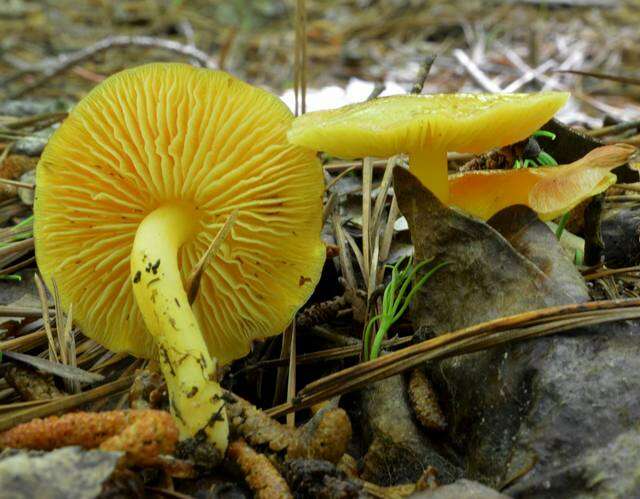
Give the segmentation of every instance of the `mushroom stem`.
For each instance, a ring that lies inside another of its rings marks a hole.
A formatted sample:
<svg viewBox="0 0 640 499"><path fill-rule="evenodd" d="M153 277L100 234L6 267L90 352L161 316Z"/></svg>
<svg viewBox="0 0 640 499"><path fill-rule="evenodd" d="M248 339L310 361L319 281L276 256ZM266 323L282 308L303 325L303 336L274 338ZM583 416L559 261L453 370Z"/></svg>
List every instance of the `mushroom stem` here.
<svg viewBox="0 0 640 499"><path fill-rule="evenodd" d="M447 204L449 197L448 170L447 151L434 148L427 148L410 152L409 157L409 167L412 172L426 188L430 190L442 203Z"/></svg>
<svg viewBox="0 0 640 499"><path fill-rule="evenodd" d="M217 360L211 357L189 302L178 267L178 249L197 233L199 224L198 214L194 208L185 204L174 203L161 206L146 216L137 229L131 256L131 271L134 294L148 331L156 340L161 368L167 384L171 405L171 411L177 423L182 439L206 434L207 440L222 452L226 450L228 435L228 427L221 388L216 379Z"/></svg>

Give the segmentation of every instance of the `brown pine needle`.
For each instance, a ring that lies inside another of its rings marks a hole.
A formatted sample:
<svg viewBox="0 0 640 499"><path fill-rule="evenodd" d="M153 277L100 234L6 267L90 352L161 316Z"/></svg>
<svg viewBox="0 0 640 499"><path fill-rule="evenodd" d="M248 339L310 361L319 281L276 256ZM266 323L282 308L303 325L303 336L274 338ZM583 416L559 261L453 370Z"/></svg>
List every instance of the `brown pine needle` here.
<svg viewBox="0 0 640 499"><path fill-rule="evenodd" d="M115 381L105 384L93 389L73 395L59 398L47 402L18 412L11 411L0 417L0 431L3 431L36 418L41 418L56 414L59 414L93 401L128 390L133 382L133 375L123 377Z"/></svg>
<svg viewBox="0 0 640 499"><path fill-rule="evenodd" d="M193 304L197 296L199 290L201 279L204 273L204 270L213 256L215 255L226 238L229 232L237 219L238 211L237 209L230 214L222 227L218 232L201 258L196 264L187 280L187 292L190 304Z"/></svg>
<svg viewBox="0 0 640 499"><path fill-rule="evenodd" d="M518 314L478 324L419 343L367 362L361 363L325 377L309 384L299 392L293 403L274 407L267 412L274 417L311 406L321 401L356 390L373 382L392 376L428 361L477 351L512 341L554 334L571 330L581 327L616 321L640 318L640 299L628 299L626 300L610 300L551 307Z"/></svg>
<svg viewBox="0 0 640 499"><path fill-rule="evenodd" d="M36 272L34 278L42 309L42 316L49 347L49 359L53 362L59 362L57 351L49 319L49 304L45 287L40 277Z"/></svg>

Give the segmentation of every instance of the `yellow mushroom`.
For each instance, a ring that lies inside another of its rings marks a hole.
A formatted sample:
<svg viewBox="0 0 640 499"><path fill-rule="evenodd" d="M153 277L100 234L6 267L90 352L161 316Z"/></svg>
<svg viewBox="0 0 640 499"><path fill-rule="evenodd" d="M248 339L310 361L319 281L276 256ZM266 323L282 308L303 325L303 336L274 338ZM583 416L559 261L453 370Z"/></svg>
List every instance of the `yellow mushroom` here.
<svg viewBox="0 0 640 499"><path fill-rule="evenodd" d="M320 165L312 151L290 144L285 137L294 116L277 97L222 73L179 64L151 64L127 70L110 77L83 99L52 137L38 165L34 228L37 263L48 285L56 282L65 310L73 304L73 316L83 332L111 350L148 358L157 357L167 382L172 410L183 438L203 435L221 451L226 448L228 427L217 376L218 365L247 354L252 340L280 333L313 290L319 278L326 251L320 239L323 181ZM228 218L238 217L202 274L195 302L190 306L185 286L188 277Z"/></svg>
<svg viewBox="0 0 640 499"><path fill-rule="evenodd" d="M450 203L473 215L486 220L502 209L517 204L525 205L536 211L542 220L551 220L570 210L584 200L604 191L616 182L616 177L610 170L627 162L636 149L632 146L624 144L616 144L596 148L580 159L568 165L510 170L497 170L475 171L450 176Z"/></svg>
<svg viewBox="0 0 640 499"><path fill-rule="evenodd" d="M517 142L529 136L552 117L565 103L570 94L558 92L544 92L533 94L461 94L405 95L381 98L332 110L308 113L295 119L288 136L290 142L344 158L354 158L366 156L388 157L400 153L409 154L409 166L413 174L444 203L448 202L447 151L478 153Z"/></svg>

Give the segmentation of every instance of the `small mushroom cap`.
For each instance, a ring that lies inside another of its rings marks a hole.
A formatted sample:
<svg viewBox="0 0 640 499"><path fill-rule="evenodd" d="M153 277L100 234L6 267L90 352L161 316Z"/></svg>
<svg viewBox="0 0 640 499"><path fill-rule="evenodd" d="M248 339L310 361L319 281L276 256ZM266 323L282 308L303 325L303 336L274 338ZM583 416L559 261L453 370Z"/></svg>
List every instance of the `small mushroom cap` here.
<svg viewBox="0 0 640 499"><path fill-rule="evenodd" d="M193 309L212 355L223 363L246 354L253 339L280 333L315 288L326 256L321 239L323 178L320 164L312 151L290 144L285 137L294 116L277 97L218 71L212 71L181 64L152 64L126 70L107 79L82 100L52 137L37 168L37 198L34 206L37 263L49 287L55 279L65 310L73 303L73 317L85 333L113 351L126 351L141 357L154 356L154 341L147 331L133 295L130 273L130 255L137 227L146 215L165 203L179 201L191 204L200 212L200 233L182 247L177 258L184 280L234 209L239 213L229 235L206 267Z"/></svg>
<svg viewBox="0 0 640 499"><path fill-rule="evenodd" d="M387 157L402 152L409 153L433 147L443 151L471 152L477 153L523 140L545 123L565 104L569 94L560 92L543 92L534 94L447 94L390 96L331 110L308 113L295 119L288 136L290 142L344 158L355 158L365 156Z"/></svg>
<svg viewBox="0 0 640 499"><path fill-rule="evenodd" d="M616 182L616 177L610 170L627 162L629 158L635 151L634 147L622 143L596 148L579 160L568 165L510 170L496 170L476 171L450 176L450 195L449 204L456 206L477 217L486 220L502 209L514 205L525 205L536 211L542 220L551 220L570 210L584 200L602 192Z"/></svg>

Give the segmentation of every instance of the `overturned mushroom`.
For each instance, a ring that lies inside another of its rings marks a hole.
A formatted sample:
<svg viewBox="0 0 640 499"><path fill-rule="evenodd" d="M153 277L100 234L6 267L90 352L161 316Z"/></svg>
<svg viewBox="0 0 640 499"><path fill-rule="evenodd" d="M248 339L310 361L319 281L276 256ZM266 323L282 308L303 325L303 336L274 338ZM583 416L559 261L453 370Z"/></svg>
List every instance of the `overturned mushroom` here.
<svg viewBox="0 0 640 499"><path fill-rule="evenodd" d="M297 118L288 134L291 142L345 158L368 156L386 157L399 153L408 153L410 169L414 175L444 203L448 202L447 151L478 153L524 140L545 123L565 104L569 94L557 92L532 94L466 94L404 95L381 98L332 110L308 113Z"/></svg>
<svg viewBox="0 0 640 499"><path fill-rule="evenodd" d="M227 444L228 425L217 377L217 365L247 354L253 339L280 333L312 291L319 278L326 251L320 240L323 180L314 152L288 144L285 134L294 116L278 98L223 73L179 64L151 64L117 73L98 86L76 107L50 141L38 165L35 233L37 262L48 285L56 281L65 309L73 304L74 318L85 333L113 351L126 351L143 358L157 357L167 382L172 411L183 438L206 434L208 441L223 451ZM200 275L199 290L191 307L185 288L186 281L212 241L231 216L237 217L230 231Z"/></svg>
<svg viewBox="0 0 640 499"><path fill-rule="evenodd" d="M616 176L610 170L627 162L636 149L632 146L624 144L616 144L596 148L580 159L568 165L510 170L489 170L468 172L450 177L450 203L473 215L486 220L502 209L517 204L526 205L536 211L542 220L551 220L570 210L584 200L602 192L616 182Z"/></svg>

